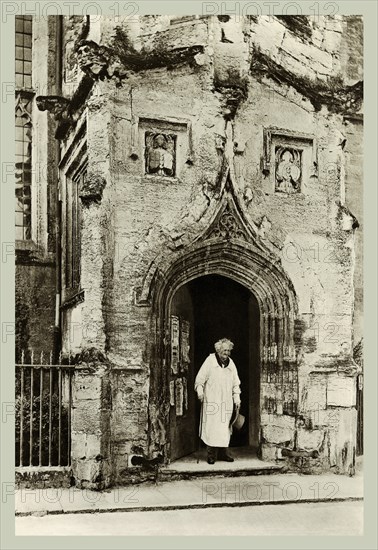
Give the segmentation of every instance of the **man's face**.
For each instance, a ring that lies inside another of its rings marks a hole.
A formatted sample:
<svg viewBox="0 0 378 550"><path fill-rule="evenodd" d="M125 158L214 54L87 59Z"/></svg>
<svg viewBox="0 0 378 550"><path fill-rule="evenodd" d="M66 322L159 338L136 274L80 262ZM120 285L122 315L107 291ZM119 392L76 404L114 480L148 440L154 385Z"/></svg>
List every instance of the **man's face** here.
<svg viewBox="0 0 378 550"><path fill-rule="evenodd" d="M224 361L231 355L231 347L227 346L223 346L218 353L221 360Z"/></svg>

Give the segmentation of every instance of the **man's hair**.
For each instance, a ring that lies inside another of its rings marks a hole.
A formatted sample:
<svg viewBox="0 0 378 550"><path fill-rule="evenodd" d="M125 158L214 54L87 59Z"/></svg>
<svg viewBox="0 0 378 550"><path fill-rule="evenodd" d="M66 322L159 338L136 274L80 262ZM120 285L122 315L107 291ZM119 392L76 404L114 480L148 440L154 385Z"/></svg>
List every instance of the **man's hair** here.
<svg viewBox="0 0 378 550"><path fill-rule="evenodd" d="M226 345L233 349L234 345L233 342L226 338L222 338L214 344L215 351L218 352Z"/></svg>

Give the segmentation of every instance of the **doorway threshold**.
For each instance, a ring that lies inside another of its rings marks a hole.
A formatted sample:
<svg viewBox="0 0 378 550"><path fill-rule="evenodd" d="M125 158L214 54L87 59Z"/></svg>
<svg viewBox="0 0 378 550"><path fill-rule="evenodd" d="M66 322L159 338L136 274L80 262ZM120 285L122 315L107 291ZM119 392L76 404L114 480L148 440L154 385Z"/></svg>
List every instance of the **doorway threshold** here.
<svg viewBox="0 0 378 550"><path fill-rule="evenodd" d="M216 461L214 465L207 464L207 453L205 448L202 448L198 451L174 461L170 464L160 469L159 476L159 480L170 479L188 479L196 477L223 476L237 476L264 475L277 473L284 469L283 463L267 462L257 458L255 450L247 447L230 447L229 452L234 459L234 462Z"/></svg>

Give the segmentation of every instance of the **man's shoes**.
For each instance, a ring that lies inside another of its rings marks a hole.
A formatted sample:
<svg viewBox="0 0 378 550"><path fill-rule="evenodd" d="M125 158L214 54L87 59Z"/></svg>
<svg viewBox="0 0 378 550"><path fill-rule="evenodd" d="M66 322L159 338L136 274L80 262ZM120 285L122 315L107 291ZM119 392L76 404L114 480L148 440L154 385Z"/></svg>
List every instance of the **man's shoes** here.
<svg viewBox="0 0 378 550"><path fill-rule="evenodd" d="M217 450L216 448L211 446L207 446L207 462L212 465L215 463L217 455Z"/></svg>
<svg viewBox="0 0 378 550"><path fill-rule="evenodd" d="M234 462L234 458L227 454L224 454L220 456L219 455L218 460L229 462Z"/></svg>

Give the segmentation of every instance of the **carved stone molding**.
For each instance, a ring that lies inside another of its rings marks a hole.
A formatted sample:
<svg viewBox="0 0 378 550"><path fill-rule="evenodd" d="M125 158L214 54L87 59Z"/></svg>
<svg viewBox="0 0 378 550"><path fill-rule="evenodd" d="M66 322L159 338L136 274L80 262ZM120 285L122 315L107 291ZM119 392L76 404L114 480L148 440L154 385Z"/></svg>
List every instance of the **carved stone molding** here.
<svg viewBox="0 0 378 550"><path fill-rule="evenodd" d="M269 127L263 129L263 143L261 161L261 171L265 177L264 184L264 189L265 193L302 194L307 190L311 181L315 181L318 175L317 143L314 135L273 127Z"/></svg>
<svg viewBox="0 0 378 550"><path fill-rule="evenodd" d="M149 267L145 275L141 288L137 289L135 296L135 304L139 306L150 306L150 294L152 285L157 272L157 267L153 261Z"/></svg>
<svg viewBox="0 0 378 550"><path fill-rule="evenodd" d="M195 239L195 242L218 240L220 242L243 241L257 250L259 250L269 257L273 257L271 248L266 241L261 239L261 237L265 238L265 232L269 229L265 226L262 228L266 231L260 231L259 227L250 222L243 209L243 205L235 194L229 173L218 204L217 213L214 215L213 220L205 231Z"/></svg>
<svg viewBox="0 0 378 550"><path fill-rule="evenodd" d="M240 239L248 241L248 234L244 227L240 224L234 213L231 209L228 203L219 217L211 230L206 237L210 238L217 237L228 240L235 239Z"/></svg>
<svg viewBox="0 0 378 550"><path fill-rule="evenodd" d="M264 175L268 175L272 169L271 162L271 152L272 142L274 138L281 139L283 143L288 140L298 141L307 143L308 145L312 147L312 162L317 165L317 146L315 137L313 135L304 133L299 133L284 129L273 127L264 128L263 135L263 147L262 170Z"/></svg>

